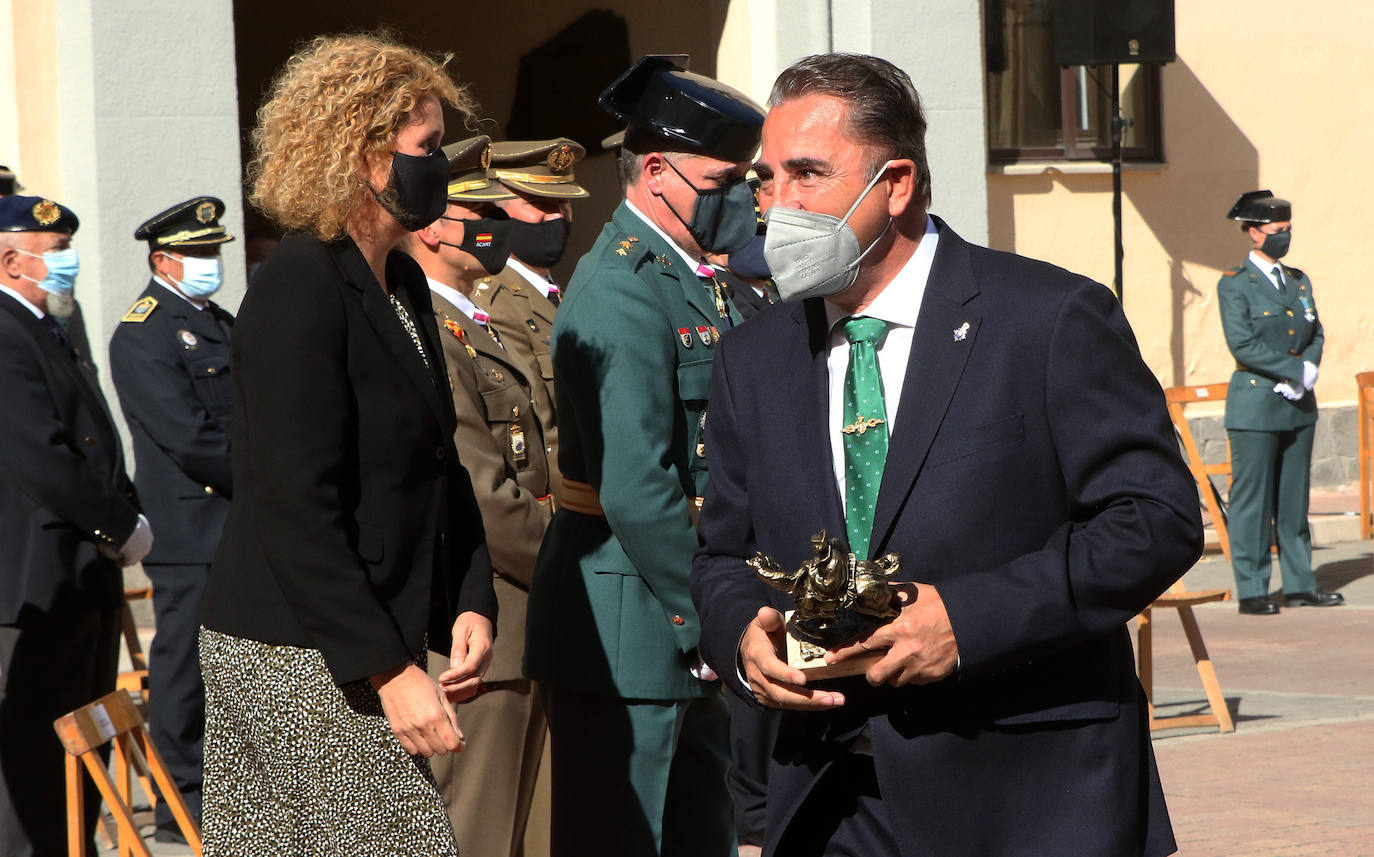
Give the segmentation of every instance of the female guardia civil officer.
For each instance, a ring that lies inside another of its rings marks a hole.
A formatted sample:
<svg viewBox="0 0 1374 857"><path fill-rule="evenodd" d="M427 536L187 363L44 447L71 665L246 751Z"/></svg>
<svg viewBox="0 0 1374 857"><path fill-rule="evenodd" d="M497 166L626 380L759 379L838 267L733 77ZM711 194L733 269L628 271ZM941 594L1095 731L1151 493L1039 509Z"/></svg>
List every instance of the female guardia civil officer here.
<svg viewBox="0 0 1374 857"><path fill-rule="evenodd" d="M1291 205L1264 189L1244 193L1227 214L1249 238L1252 248L1244 264L1225 272L1218 283L1218 301L1225 338L1237 365L1228 387L1225 420L1231 451L1232 478L1227 519L1240 613L1271 616L1280 610L1268 597L1271 539L1277 536L1285 606L1334 606L1343 603L1343 595L1318 589L1311 566L1311 539L1308 521L1311 455L1317 412L1314 388L1325 340L1308 277L1301 271L1278 262L1288 251L1291 235Z"/></svg>
<svg viewBox="0 0 1374 857"><path fill-rule="evenodd" d="M425 278L415 261L395 248L403 236L434 221L445 209L447 162L441 150L443 101L470 119L474 105L436 61L409 48L370 36L320 37L287 61L258 116L250 174L251 201L291 234L255 274L237 320L231 367L235 379L234 500L208 582L200 644L207 695L204 810L205 856L298 854L457 855L457 846L425 757L462 749L453 703L473 694L490 658L496 609L490 564L471 484L452 443L456 423ZM437 684L426 675L426 638L430 648L452 652L451 667Z"/></svg>

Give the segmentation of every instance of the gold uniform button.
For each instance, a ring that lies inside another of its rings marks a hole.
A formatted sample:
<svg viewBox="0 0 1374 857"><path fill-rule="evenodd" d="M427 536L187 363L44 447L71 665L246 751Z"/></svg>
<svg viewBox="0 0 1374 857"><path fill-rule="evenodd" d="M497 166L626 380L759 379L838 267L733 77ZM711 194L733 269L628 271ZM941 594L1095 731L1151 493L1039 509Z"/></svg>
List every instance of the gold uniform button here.
<svg viewBox="0 0 1374 857"><path fill-rule="evenodd" d="M1267 317L1267 316L1271 315L1271 312L1269 311L1265 311L1264 310L1263 315Z"/></svg>
<svg viewBox="0 0 1374 857"><path fill-rule="evenodd" d="M682 626L685 622L684 618L680 615L676 614L672 617L672 621L675 625Z"/></svg>
<svg viewBox="0 0 1374 857"><path fill-rule="evenodd" d="M512 406L512 419L518 419L520 414L520 410L518 406Z"/></svg>
<svg viewBox="0 0 1374 857"><path fill-rule="evenodd" d="M1295 330L1289 328L1288 333L1290 336L1295 334Z"/></svg>
<svg viewBox="0 0 1374 857"><path fill-rule="evenodd" d="M204 486L204 491L206 495L212 495L215 493L213 488L209 485Z"/></svg>
<svg viewBox="0 0 1374 857"><path fill-rule="evenodd" d="M216 373L216 369L214 367L210 367L208 368L207 369L207 373L212 375Z"/></svg>
<svg viewBox="0 0 1374 857"><path fill-rule="evenodd" d="M1291 317L1295 314L1294 313L1291 309L1286 311L1286 315L1290 317Z"/></svg>
<svg viewBox="0 0 1374 857"><path fill-rule="evenodd" d="M1251 386L1256 386L1256 382L1254 379L1250 379L1250 382L1249 382Z"/></svg>
<svg viewBox="0 0 1374 857"><path fill-rule="evenodd" d="M82 440L85 445L90 446L94 446L96 442L95 438L92 436L85 436Z"/></svg>

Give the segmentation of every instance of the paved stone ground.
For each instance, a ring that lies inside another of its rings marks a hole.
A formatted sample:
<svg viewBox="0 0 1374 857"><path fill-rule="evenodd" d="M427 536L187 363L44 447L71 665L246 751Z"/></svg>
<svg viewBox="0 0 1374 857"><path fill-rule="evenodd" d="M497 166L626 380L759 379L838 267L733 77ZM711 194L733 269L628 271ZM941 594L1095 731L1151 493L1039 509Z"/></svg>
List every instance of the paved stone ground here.
<svg viewBox="0 0 1374 857"><path fill-rule="evenodd" d="M1287 609L1272 617L1239 615L1234 602L1203 605L1195 611L1221 686L1237 724L1235 733L1188 729L1155 732L1154 746L1182 857L1308 857L1312 855L1374 855L1374 632L1374 555L1369 541L1351 540L1316 549L1314 559L1319 586L1345 594L1345 607ZM1156 696L1160 714L1202 710L1207 706L1180 624L1163 610L1154 616L1154 660ZM1190 588L1234 587L1229 565L1218 556L1205 558L1184 578Z"/></svg>

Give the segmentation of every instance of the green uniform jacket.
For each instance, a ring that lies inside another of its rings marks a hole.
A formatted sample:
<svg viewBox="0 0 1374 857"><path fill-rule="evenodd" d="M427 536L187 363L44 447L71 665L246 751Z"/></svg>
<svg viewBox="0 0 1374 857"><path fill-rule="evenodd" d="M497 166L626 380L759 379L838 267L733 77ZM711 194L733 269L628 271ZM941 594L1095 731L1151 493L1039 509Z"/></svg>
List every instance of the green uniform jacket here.
<svg viewBox="0 0 1374 857"><path fill-rule="evenodd" d="M1286 382L1296 391L1303 391L1303 362L1320 364L1324 339L1322 325L1317 315L1311 282L1301 270L1282 265L1285 285L1281 293L1248 257L1243 265L1225 272L1218 283L1218 303L1227 344L1238 365L1229 385L1224 427L1238 430L1281 431L1315 423L1317 416L1316 396L1310 391L1294 403L1272 389L1278 382Z"/></svg>
<svg viewBox="0 0 1374 857"><path fill-rule="evenodd" d="M712 360L720 322L712 297L678 252L622 203L577 267L554 324L552 351L558 384L559 464L564 478L588 483L597 490L605 518L557 509L536 564L528 611L525 670L528 677L583 692L638 699L680 699L716 692L715 685L692 678L689 668L695 663L700 624L689 594L689 574L698 539L688 509L688 498L701 496L707 485L705 421Z"/></svg>

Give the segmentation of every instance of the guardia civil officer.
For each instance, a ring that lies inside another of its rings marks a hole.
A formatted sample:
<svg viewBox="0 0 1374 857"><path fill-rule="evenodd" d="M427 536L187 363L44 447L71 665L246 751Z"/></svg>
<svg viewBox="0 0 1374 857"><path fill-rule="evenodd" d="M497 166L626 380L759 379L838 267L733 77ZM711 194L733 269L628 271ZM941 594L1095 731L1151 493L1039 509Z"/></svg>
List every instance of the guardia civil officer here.
<svg viewBox="0 0 1374 857"><path fill-rule="evenodd" d="M509 220L493 201L511 194L488 179L484 168L491 154L490 138L483 135L444 146L449 165L448 204L442 217L406 238L404 245L426 274L457 419L453 441L471 478L489 547L502 633L494 643L492 662L482 680L485 691L459 708L460 723L469 744L463 753L437 757L430 762L463 853L471 857L517 857L523 855L527 822L536 806L536 786L547 730L540 687L521 674L527 595L539 546L551 516L552 502L544 428L535 407L535 391L542 388L540 374L474 301L474 283L507 265ZM452 666L446 654L429 653L429 673L435 679ZM535 812L547 816L547 788Z"/></svg>
<svg viewBox="0 0 1374 857"><path fill-rule="evenodd" d="M600 105L629 126L619 160L626 196L588 254L581 258L555 322L552 346L560 428L558 506L535 567L527 627L526 674L547 685L553 760L553 854L725 855L735 848L725 776L728 759L728 718L718 686L697 654L699 623L688 592L688 575L697 541L694 520L706 486L709 449L707 401L712 359L720 333L739 319L714 281L697 276L705 254L734 252L754 237L756 221L746 173L758 144L763 111L739 92L681 67L680 59L645 56L601 94Z"/></svg>
<svg viewBox="0 0 1374 857"><path fill-rule="evenodd" d="M146 288L122 318L110 341L111 374L133 439L136 487L160 539L143 564L152 583L156 628L149 659L150 731L193 816L200 819L205 695L197 655L199 604L232 496L230 445L233 387L229 367L233 316L210 299L223 285L222 245L235 239L220 222L226 208L218 197L199 196L170 207L139 225L134 240L147 242L151 277ZM166 801L156 807L157 841L181 841L182 837Z"/></svg>
<svg viewBox="0 0 1374 857"><path fill-rule="evenodd" d="M72 239L80 223L71 209L40 197L10 196L0 199L0 402L5 410L0 420L0 854L23 856L66 854L63 751L52 728L53 720L114 690L123 595L121 567L139 562L152 544L151 526L141 514L125 471L121 440L88 362L75 353L67 333L49 310L50 298L72 292L80 264ZM99 796L89 781L85 799L87 831L99 808Z"/></svg>
<svg viewBox="0 0 1374 857"><path fill-rule="evenodd" d="M508 195L496 203L509 215L510 258L500 274L476 282L475 300L490 314L492 326L501 333L504 343L538 369L544 389L535 399L548 444L546 455L556 461L557 433L554 406L554 376L550 350L551 333L562 291L551 275L551 268L561 260L569 238L573 200L587 198L590 194L577 182L573 166L585 155L585 148L567 137L538 141L508 141L493 143L488 176Z"/></svg>
<svg viewBox="0 0 1374 857"><path fill-rule="evenodd" d="M1315 304L1312 283L1302 270L1279 263L1288 251L1292 233L1291 204L1264 189L1243 193L1226 216L1238 222L1252 247L1244 263L1225 272L1218 283L1218 303L1226 342L1237 363L1228 388L1225 417L1231 455L1232 478L1227 519L1240 613L1272 616L1281 608L1269 599L1270 544L1277 539L1284 606L1334 606L1344 603L1343 595L1318 588L1311 566L1311 538L1308 521L1311 452L1318 413L1314 390L1325 339Z"/></svg>

